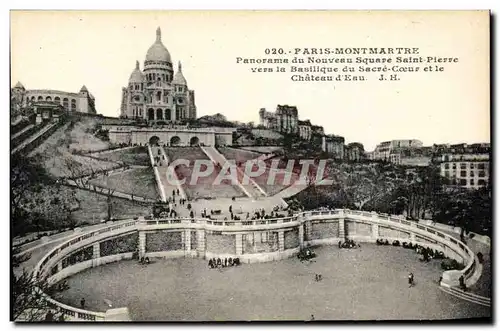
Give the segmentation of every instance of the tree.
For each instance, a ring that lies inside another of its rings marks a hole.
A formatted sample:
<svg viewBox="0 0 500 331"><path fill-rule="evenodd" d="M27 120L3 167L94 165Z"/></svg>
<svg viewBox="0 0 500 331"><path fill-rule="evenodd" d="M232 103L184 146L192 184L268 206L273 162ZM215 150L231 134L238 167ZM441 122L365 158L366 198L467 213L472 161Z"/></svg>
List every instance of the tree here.
<svg viewBox="0 0 500 331"><path fill-rule="evenodd" d="M56 227L63 227L70 216L76 201L74 194L70 194L59 185L55 179L51 177L39 163L34 159L19 155L14 155L11 159L11 223L14 236L29 231L36 231L50 229Z"/></svg>
<svg viewBox="0 0 500 331"><path fill-rule="evenodd" d="M33 274L25 269L16 273L14 268L20 268L22 263L30 259L30 254L20 255L18 249L11 249L12 264L13 268L11 270L12 301L11 320L16 321L23 321L28 322L43 321L50 310L53 319L60 319L62 312L50 306L46 299L45 293L55 293L58 287L50 286L46 280L36 279Z"/></svg>

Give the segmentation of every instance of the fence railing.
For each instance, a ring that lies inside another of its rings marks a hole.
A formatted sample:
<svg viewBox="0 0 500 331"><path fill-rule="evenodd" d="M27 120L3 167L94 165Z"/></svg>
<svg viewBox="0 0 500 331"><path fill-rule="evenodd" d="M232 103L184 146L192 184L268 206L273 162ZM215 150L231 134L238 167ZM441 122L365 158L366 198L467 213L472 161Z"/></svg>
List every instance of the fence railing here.
<svg viewBox="0 0 500 331"><path fill-rule="evenodd" d="M377 213L353 210L335 209L337 210L318 210L302 212L286 217L280 218L236 221L232 220L222 221L203 218L169 218L150 220L128 220L89 232L68 240L55 247L44 256L37 264L34 269L33 276L35 280L45 279L52 266L48 263L56 257L58 261L70 253L66 248L80 243L94 237L125 228L149 226L170 224L187 225L197 224L208 228L212 226L237 227L286 224L292 222L298 222L302 223L318 216L332 216L332 218L339 218L349 216L356 216L389 225L396 223L400 224L399 228L413 230L417 234L437 239L461 256L467 256L467 265L460 272L466 277L471 277L475 268L475 255L470 248L454 238L431 227L425 226L412 221L408 221L404 217ZM67 315L78 319L96 321L104 319L104 313L80 309L63 304L46 295L46 298L51 306L57 307L62 312Z"/></svg>

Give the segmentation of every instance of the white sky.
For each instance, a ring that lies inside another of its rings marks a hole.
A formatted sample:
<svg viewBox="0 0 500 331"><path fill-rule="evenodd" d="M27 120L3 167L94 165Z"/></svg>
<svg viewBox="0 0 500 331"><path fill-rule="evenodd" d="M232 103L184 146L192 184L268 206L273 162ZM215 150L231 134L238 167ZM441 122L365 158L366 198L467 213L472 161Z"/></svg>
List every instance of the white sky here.
<svg viewBox="0 0 500 331"><path fill-rule="evenodd" d="M273 112L277 104L297 105L300 119L309 119L315 124L324 126L326 132L344 136L347 142L360 141L368 151L381 141L395 139L421 139L426 146L433 143L490 142L489 77L489 31L485 15L416 13L404 15L373 13L343 14L309 13L188 12L12 12L11 17L11 86L20 80L27 89L55 89L77 93L84 83L96 99L97 112L109 116L119 116L121 87L126 85L138 59L142 69L146 52L155 40L155 30L159 25L162 30L162 40L172 56L175 69L180 59L190 89L195 89L198 116L221 113L231 120L258 122L258 112L261 107ZM399 82L381 83L374 80L362 83L347 82L336 84L322 82L308 83L292 82L287 74L259 74L250 72L250 66L236 65L236 57L265 57L264 50L269 47L292 49L296 47L400 47L420 47L424 55L460 57L460 62L446 68L446 73L407 76Z"/></svg>

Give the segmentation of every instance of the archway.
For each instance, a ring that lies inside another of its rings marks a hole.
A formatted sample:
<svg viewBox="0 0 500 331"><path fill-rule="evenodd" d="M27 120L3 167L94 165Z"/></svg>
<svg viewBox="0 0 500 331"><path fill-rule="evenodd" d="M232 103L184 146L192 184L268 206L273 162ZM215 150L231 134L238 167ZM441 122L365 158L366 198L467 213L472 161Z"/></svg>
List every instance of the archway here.
<svg viewBox="0 0 500 331"><path fill-rule="evenodd" d="M181 141L180 137L176 136L175 136L170 139L170 146L179 146L181 142Z"/></svg>
<svg viewBox="0 0 500 331"><path fill-rule="evenodd" d="M171 121L169 120L173 119L171 117L171 111L170 109L166 109L165 112L165 120Z"/></svg>
<svg viewBox="0 0 500 331"><path fill-rule="evenodd" d="M159 141L160 141L159 137L155 136L152 136L149 140L149 145L152 146L157 146L159 145Z"/></svg>
<svg viewBox="0 0 500 331"><path fill-rule="evenodd" d="M190 140L190 146L199 146L199 144L200 142L198 137L192 137Z"/></svg>
<svg viewBox="0 0 500 331"><path fill-rule="evenodd" d="M163 110L161 109L157 109L156 114L156 119L159 120L163 120Z"/></svg>
<svg viewBox="0 0 500 331"><path fill-rule="evenodd" d="M154 109L150 108L149 110L148 108L148 120L153 121L155 118L154 113Z"/></svg>

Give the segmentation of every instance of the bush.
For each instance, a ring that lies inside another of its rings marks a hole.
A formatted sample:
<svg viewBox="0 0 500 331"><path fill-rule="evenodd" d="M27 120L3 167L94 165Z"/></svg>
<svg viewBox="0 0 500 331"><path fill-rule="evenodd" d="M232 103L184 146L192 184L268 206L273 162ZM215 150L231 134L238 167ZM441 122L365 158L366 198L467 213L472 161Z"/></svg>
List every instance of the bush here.
<svg viewBox="0 0 500 331"><path fill-rule="evenodd" d="M398 240L394 240L396 241L393 241L392 245L395 246L400 246L400 242Z"/></svg>

